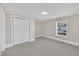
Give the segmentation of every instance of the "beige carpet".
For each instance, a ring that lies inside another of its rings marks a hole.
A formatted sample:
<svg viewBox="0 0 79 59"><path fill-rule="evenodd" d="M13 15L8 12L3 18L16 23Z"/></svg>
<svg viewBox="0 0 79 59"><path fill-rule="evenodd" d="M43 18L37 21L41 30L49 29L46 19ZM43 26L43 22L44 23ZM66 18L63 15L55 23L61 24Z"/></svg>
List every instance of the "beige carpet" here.
<svg viewBox="0 0 79 59"><path fill-rule="evenodd" d="M11 48L7 48L3 53L2 51L2 56L79 56L79 47L74 46L60 42L50 39L42 37L40 38L36 38L36 41L33 42L20 44L15 46Z"/></svg>

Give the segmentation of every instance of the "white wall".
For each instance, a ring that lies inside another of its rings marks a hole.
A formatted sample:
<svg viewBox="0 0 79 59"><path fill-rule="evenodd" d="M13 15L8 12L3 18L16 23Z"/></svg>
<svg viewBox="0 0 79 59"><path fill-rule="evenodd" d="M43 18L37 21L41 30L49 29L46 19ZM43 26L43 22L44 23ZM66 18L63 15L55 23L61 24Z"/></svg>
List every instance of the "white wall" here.
<svg viewBox="0 0 79 59"><path fill-rule="evenodd" d="M3 51L5 48L5 15L4 11L0 5L0 49Z"/></svg>
<svg viewBox="0 0 79 59"><path fill-rule="evenodd" d="M45 35L59 39L64 40L72 41L78 43L79 43L79 25L78 27L79 23L79 15L74 15L76 16L63 17L58 18L54 19L52 19L43 23L44 25L44 35ZM56 22L59 21L68 21L68 26L69 24L68 29L68 37L60 37L56 36Z"/></svg>
<svg viewBox="0 0 79 59"><path fill-rule="evenodd" d="M39 33L41 33L43 30L43 35L48 36L52 38L60 39L62 42L64 40L70 42L78 43L79 45L79 15L72 15L74 16L61 17L53 19L52 19L45 21L41 22L39 27L39 23L38 23L34 26L38 27L34 29L36 29L36 34ZM62 37L56 36L56 22L58 22L59 21L68 21L68 37ZM42 25L42 29L40 31L40 29ZM41 23L42 23L42 24L41 25Z"/></svg>
<svg viewBox="0 0 79 59"><path fill-rule="evenodd" d="M6 15L6 39L5 43L6 45L10 45L12 43L11 38L11 16L7 14Z"/></svg>
<svg viewBox="0 0 79 59"><path fill-rule="evenodd" d="M35 21L35 35L36 37L39 36L43 35L43 23L40 21Z"/></svg>

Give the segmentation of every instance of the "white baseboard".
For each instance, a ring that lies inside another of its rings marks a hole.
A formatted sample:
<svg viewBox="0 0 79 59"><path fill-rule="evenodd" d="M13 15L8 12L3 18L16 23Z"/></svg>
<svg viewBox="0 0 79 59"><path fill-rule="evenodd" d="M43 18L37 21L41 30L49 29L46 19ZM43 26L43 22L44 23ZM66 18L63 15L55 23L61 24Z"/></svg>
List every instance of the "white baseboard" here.
<svg viewBox="0 0 79 59"><path fill-rule="evenodd" d="M42 36L55 40L62 42L69 44L76 46L78 46L79 48L79 43L74 42L66 40L55 38L50 36L44 35Z"/></svg>
<svg viewBox="0 0 79 59"><path fill-rule="evenodd" d="M5 49L8 48L13 47L13 44L7 44L5 47ZM34 39L29 41L31 41L31 42L36 40ZM19 45L21 42L18 42ZM17 45L16 43L15 45ZM2 49L2 51L3 51L3 50Z"/></svg>
<svg viewBox="0 0 79 59"><path fill-rule="evenodd" d="M5 51L5 48L2 48L1 51Z"/></svg>
<svg viewBox="0 0 79 59"><path fill-rule="evenodd" d="M13 47L13 45L11 44L7 44L5 48Z"/></svg>
<svg viewBox="0 0 79 59"><path fill-rule="evenodd" d="M29 41L35 41L35 39L31 40Z"/></svg>
<svg viewBox="0 0 79 59"><path fill-rule="evenodd" d="M43 37L43 35L36 35L35 38L39 37Z"/></svg>
<svg viewBox="0 0 79 59"><path fill-rule="evenodd" d="M74 42L66 40L60 39L53 37L46 35L39 35L35 36L36 38L39 37L44 37L49 38L55 40L62 42L69 44L76 46L78 46L79 48L79 43Z"/></svg>
<svg viewBox="0 0 79 59"><path fill-rule="evenodd" d="M79 43L74 42L66 40L56 38L46 35L37 35L39 36L35 36L35 38L40 37L44 37L49 38L55 40L62 42L69 44L76 46L78 46L79 48ZM7 44L5 48L13 47L13 45L11 44ZM36 40L34 39L32 40L31 41L31 42Z"/></svg>

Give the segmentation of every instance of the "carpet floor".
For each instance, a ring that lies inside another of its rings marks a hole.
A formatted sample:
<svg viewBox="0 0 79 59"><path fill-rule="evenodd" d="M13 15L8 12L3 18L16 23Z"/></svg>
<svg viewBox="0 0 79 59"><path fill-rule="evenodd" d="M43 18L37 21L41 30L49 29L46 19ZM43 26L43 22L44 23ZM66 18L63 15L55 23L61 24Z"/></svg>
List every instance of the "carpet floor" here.
<svg viewBox="0 0 79 59"><path fill-rule="evenodd" d="M15 47L7 48L3 53L2 51L2 56L79 56L79 47L78 47L64 43L60 42L50 39L42 37L38 38L35 38L37 39L33 42L30 42L17 45L13 46Z"/></svg>

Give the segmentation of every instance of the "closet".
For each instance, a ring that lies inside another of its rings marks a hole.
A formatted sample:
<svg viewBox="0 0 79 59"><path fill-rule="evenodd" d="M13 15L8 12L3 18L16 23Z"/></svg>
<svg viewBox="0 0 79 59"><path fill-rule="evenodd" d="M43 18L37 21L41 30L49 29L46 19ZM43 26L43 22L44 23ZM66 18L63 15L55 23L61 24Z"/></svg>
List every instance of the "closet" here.
<svg viewBox="0 0 79 59"><path fill-rule="evenodd" d="M13 17L12 20L12 27L13 35L12 33L13 39L13 43L14 45L26 42L29 42L30 40L29 36L30 38L30 20L28 20L26 19Z"/></svg>

